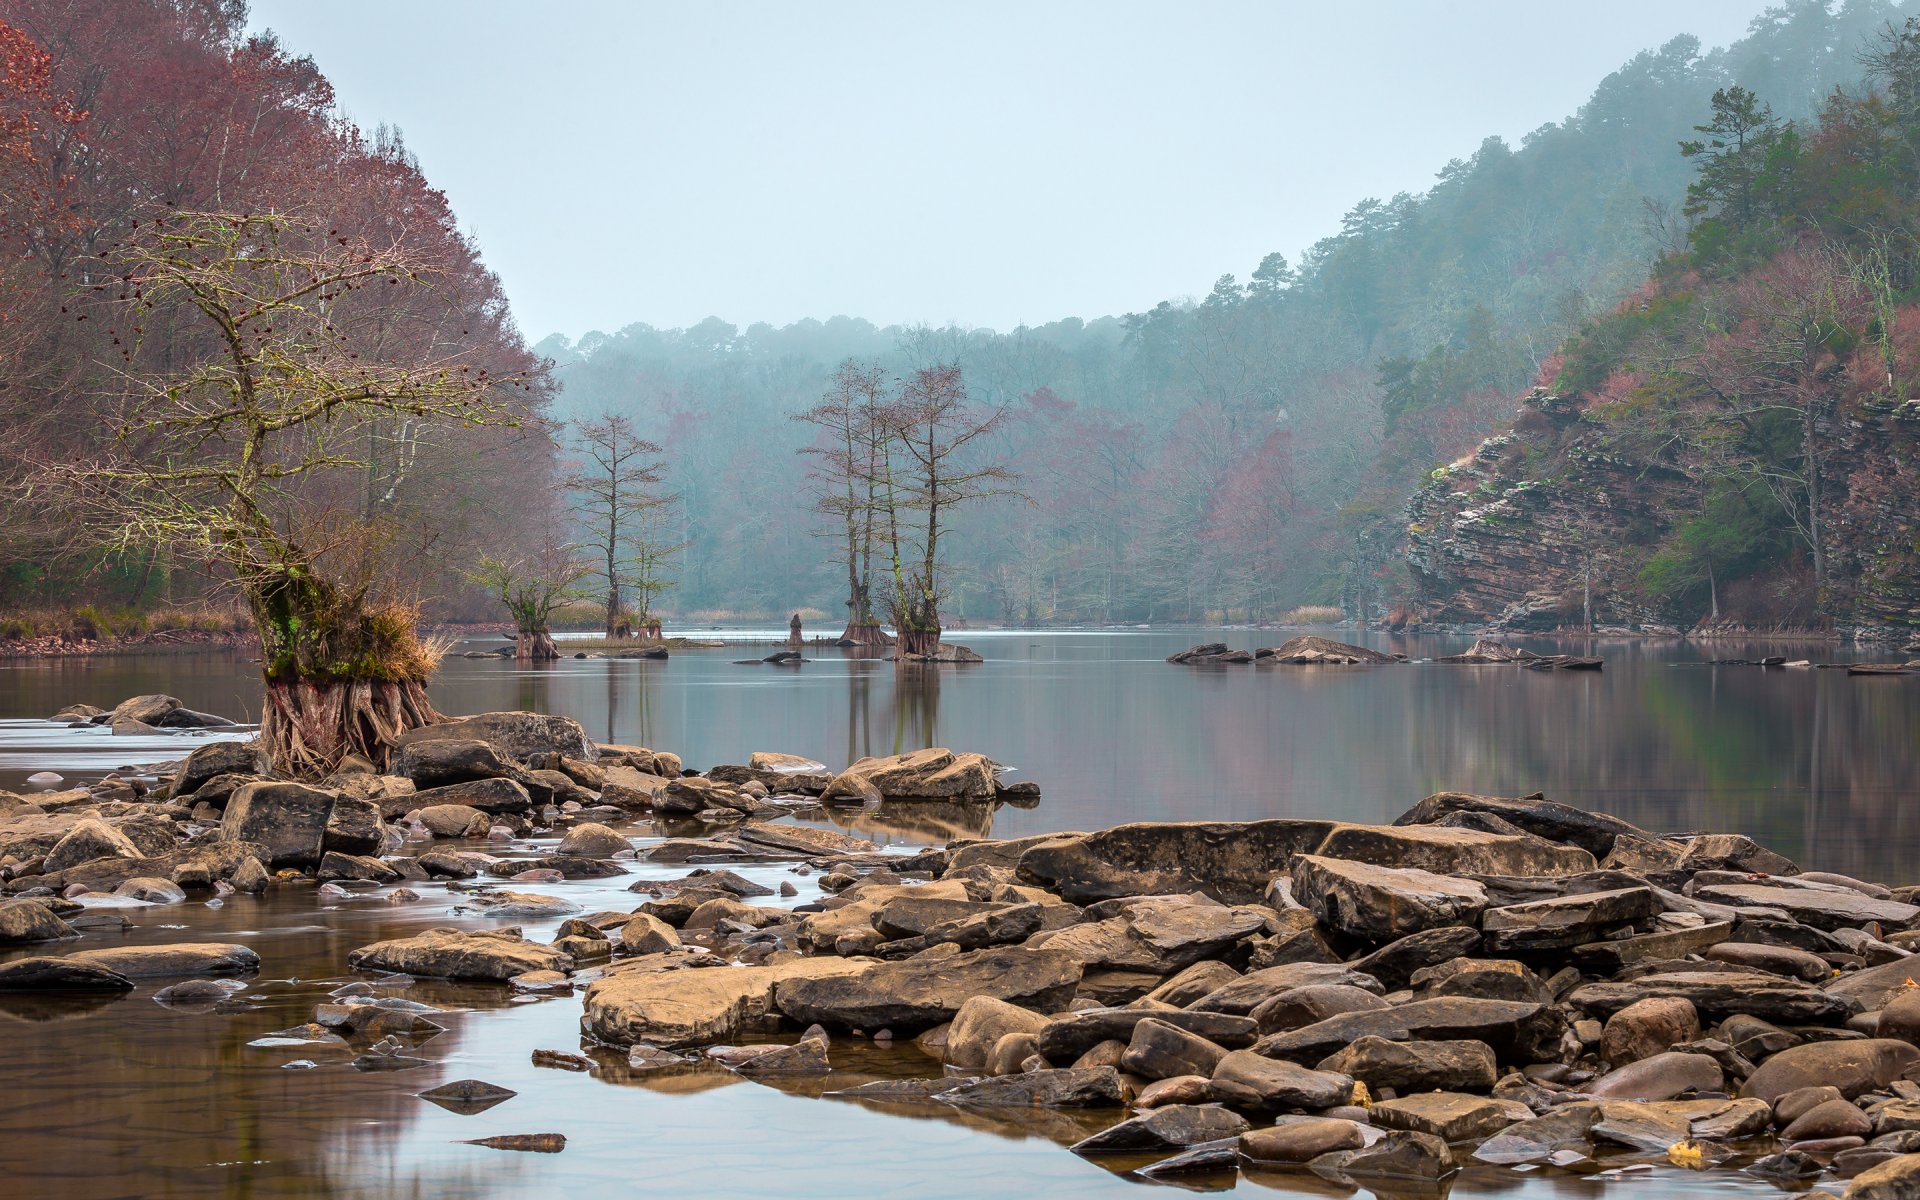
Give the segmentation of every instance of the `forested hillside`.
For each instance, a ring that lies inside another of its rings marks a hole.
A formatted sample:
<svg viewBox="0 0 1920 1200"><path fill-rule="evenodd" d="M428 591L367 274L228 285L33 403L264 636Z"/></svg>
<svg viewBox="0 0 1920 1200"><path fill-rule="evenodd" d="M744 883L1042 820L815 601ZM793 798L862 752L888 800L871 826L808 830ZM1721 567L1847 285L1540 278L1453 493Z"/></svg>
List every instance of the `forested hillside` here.
<svg viewBox="0 0 1920 1200"><path fill-rule="evenodd" d="M1648 284L1615 311L1585 326L1543 374L1512 429L1483 443L1472 455L1437 470L1409 508L1410 557L1426 618L1534 628L1600 624L1692 630L1830 627L1855 636L1908 639L1920 631L1920 235L1920 19L1864 45L1865 86L1832 94L1814 119L1782 120L1763 92L1736 84L1716 93L1683 152L1697 170L1687 198L1688 244L1663 258Z"/></svg>
<svg viewBox="0 0 1920 1200"><path fill-rule="evenodd" d="M1027 499L980 506L958 520L953 616L1020 620L1177 620L1206 616L1267 619L1309 602L1384 608L1413 589L1401 555L1406 494L1512 417L1517 394L1554 367L1560 343L1641 285L1653 260L1686 246L1690 217L1682 211L1695 164L1677 153L1720 89L1739 83L1766 97L1780 119L1811 120L1834 88L1860 84L1859 47L1907 10L1884 0L1802 1L1769 9L1736 45L1708 52L1687 36L1636 57L1602 82L1580 111L1511 145L1495 138L1448 165L1429 189L1356 203L1338 232L1294 254L1276 253L1192 300L1169 300L1146 312L1009 331L879 328L853 317L741 329L715 317L683 331L638 326L539 343L557 363L562 414L628 413L666 452L685 550L673 610L777 611L807 603L837 613L842 582L805 504L798 450L811 432L788 418L816 402L841 359L875 360L899 377L935 362L958 361L978 402L1012 410L991 452L1018 470Z"/></svg>
<svg viewBox="0 0 1920 1200"><path fill-rule="evenodd" d="M237 263L261 263L274 252L258 231L312 225L314 246L280 246L289 264L363 245L367 263L409 263L412 280L369 277L358 293L296 290L282 330L304 317L337 334L350 329L369 360L424 362L526 384L502 401L512 422L481 429L436 419L431 406L396 396L393 419L349 419L384 378L375 362L338 363L337 379L360 382L329 400L339 416L306 445L307 462L341 466L296 479L293 462L270 463L275 509L309 506L322 516L304 533L302 552L363 578L372 598L406 603L419 594L460 602L476 546L511 547L538 526L530 517L554 505L554 456L542 422L546 385L513 323L501 287L395 133L359 129L338 115L331 86L312 61L246 32L242 0L4 0L0 5L0 414L9 439L0 479L11 498L0 540L0 605L12 612L96 602L98 614L80 633L167 602L194 602L228 576L212 566L222 547L127 517L132 489L167 486L165 472L207 468L240 447L213 409L193 454L175 458L148 402L231 388L218 347L246 332L246 298L194 290L139 296L129 247L161 228L191 229L193 210L233 215L210 225L251 231L233 248ZM54 498L21 488L23 480L87 470L130 455L145 455L136 472ZM297 359L283 357L262 366L297 393ZM89 517L119 503L119 521L98 527ZM382 560L407 564L402 575L361 565ZM238 324L214 321L223 304L241 315ZM239 218L271 211L287 219L254 223Z"/></svg>

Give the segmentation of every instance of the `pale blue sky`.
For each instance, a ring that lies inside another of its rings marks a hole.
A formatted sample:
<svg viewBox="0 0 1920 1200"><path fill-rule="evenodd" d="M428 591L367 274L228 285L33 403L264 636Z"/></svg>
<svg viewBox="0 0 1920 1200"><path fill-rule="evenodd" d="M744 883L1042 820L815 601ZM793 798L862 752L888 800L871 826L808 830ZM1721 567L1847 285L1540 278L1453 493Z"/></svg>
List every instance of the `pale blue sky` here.
<svg viewBox="0 0 1920 1200"><path fill-rule="evenodd" d="M1635 53L1687 31L1716 46L1738 37L1762 0L1487 0L1471 5L1384 0L1318 5L1240 0L777 4L463 0L253 0L253 23L317 60L360 125L396 124L501 276L529 338L644 322L679 327L714 313L741 325L847 313L875 320L1010 326L1144 309L1162 299L1203 293L1223 271L1245 276L1267 251L1294 252L1338 228L1339 216L1361 197L1425 188L1438 168L1495 132L1512 140L1577 108L1600 79Z"/></svg>

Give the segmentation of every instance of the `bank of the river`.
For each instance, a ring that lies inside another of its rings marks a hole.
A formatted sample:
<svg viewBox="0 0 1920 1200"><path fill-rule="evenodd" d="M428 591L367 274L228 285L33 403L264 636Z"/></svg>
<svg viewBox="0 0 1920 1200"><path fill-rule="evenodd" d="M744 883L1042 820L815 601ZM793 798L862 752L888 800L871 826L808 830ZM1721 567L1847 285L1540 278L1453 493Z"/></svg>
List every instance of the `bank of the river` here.
<svg viewBox="0 0 1920 1200"><path fill-rule="evenodd" d="M1672 1194L1711 1171L1719 1189L1818 1184L1878 1200L1920 1180L1920 994L1907 979L1920 931L1920 892L1807 870L1735 830L1671 835L1547 801L1436 794L1385 826L1324 819L1131 823L1087 833L877 845L859 827L939 828L971 812L1047 801L979 755L933 751L864 760L843 770L773 752L693 775L673 753L594 741L574 720L507 711L412 734L383 772L346 772L315 786L275 781L243 736L204 743L179 765L9 798L0 814L0 1017L36 1023L35 1045L0 1061L2 1084L74 1037L106 1038L43 1077L15 1121L40 1121L38 1139L6 1138L0 1161L41 1194L181 1194L273 1190L322 1195L409 1191L502 1195L630 1175L651 1148L610 1139L607 1088L686 1100L739 1084L803 1105L749 1136L757 1146L868 1116L897 1121L888 1136L939 1148L933 1128L1037 1143L1016 1168L1067 1196L1157 1179L1220 1187L1501 1190L1646 1171ZM1015 1167L998 1153L914 1186L926 1195L979 1194ZM165 729L178 704L146 696L60 721ZM738 1115L695 1104L671 1131L708 1144L742 1134ZM680 1177L690 1190L767 1190L734 1154L735 1177ZM96 1097L79 1124L46 1120L62 1086ZM832 1172L803 1161L781 1194L828 1195ZM212 1051L221 1085L173 1113ZM107 1076L136 1081L103 1119L97 1093ZM103 1123L146 1165L100 1151ZM347 1139L304 1143L302 1113ZM567 1165L486 1164L515 1150Z"/></svg>

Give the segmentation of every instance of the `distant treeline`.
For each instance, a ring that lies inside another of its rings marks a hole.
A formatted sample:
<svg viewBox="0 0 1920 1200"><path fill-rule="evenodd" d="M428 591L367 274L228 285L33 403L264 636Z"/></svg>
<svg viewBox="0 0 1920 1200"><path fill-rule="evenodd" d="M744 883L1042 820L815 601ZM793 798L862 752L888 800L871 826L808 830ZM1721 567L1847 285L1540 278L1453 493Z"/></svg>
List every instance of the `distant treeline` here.
<svg viewBox="0 0 1920 1200"><path fill-rule="evenodd" d="M1688 245L1685 194L1695 168L1677 149L1709 115L1713 93L1737 83L1767 98L1778 117L1807 119L1864 76L1858 55L1873 33L1920 7L1877 0L1801 0L1767 10L1735 45L1705 54L1694 37L1678 37L1607 76L1580 111L1511 145L1495 137L1446 167L1429 190L1356 203L1339 232L1293 255L1271 254L1242 278L1222 277L1202 299L1169 300L1147 312L1011 330L878 327L852 316L742 329L715 317L681 331L638 326L538 344L557 363L560 414L628 413L666 452L686 549L674 608L777 612L802 604L837 613L844 581L800 496L797 451L812 433L787 418L817 403L843 359L872 361L898 377L940 362L958 362L977 402L1011 409L992 452L1019 475L1028 500L981 505L955 519L952 615L1009 620L1177 620L1212 615L1262 619L1311 602L1382 606L1409 589L1400 553L1406 496L1424 479L1512 417L1518 393L1556 363L1561 343L1643 283L1654 260Z"/></svg>

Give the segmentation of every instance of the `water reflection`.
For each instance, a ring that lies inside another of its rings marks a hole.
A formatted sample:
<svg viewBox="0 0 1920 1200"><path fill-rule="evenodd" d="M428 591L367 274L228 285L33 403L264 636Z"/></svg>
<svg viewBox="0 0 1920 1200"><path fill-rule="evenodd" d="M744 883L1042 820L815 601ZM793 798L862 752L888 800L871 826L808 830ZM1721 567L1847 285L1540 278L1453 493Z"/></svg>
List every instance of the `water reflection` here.
<svg viewBox="0 0 1920 1200"><path fill-rule="evenodd" d="M990 833L1005 837L1142 819L1308 817L1388 820L1432 790L1532 793L1616 813L1659 831L1745 830L1805 864L1898 883L1920 879L1920 806L1912 803L1920 759L1920 677L1848 677L1845 672L1690 666L1704 651L1684 645L1599 642L1603 673L1532 672L1506 666L1177 668L1160 661L1199 633L1017 634L970 634L987 663L903 671L882 660L825 649L798 669L734 665L737 650L679 651L670 660L572 659L530 670L497 658L451 659L432 691L447 713L523 706L577 716L600 738L676 750L693 767L744 761L754 749L798 753L836 767L861 757L939 745L983 751L1045 789L1039 807L991 814ZM253 665L223 656L96 661L0 669L0 717L36 717L79 699L104 704L144 691L170 691L192 707L243 716L257 705ZM86 742L39 723L0 728L0 786L13 786L44 765L72 776L192 748L192 740L166 737L137 753L96 732ZM920 836L984 833L979 814L922 812L903 817ZM1366 637L1371 645L1421 658L1463 649L1466 639ZM1832 647L1719 644L1705 655L1846 657ZM1248 648L1276 635L1208 634ZM860 814L861 829L877 832L881 816ZM1531 642L1541 652L1585 647Z"/></svg>

